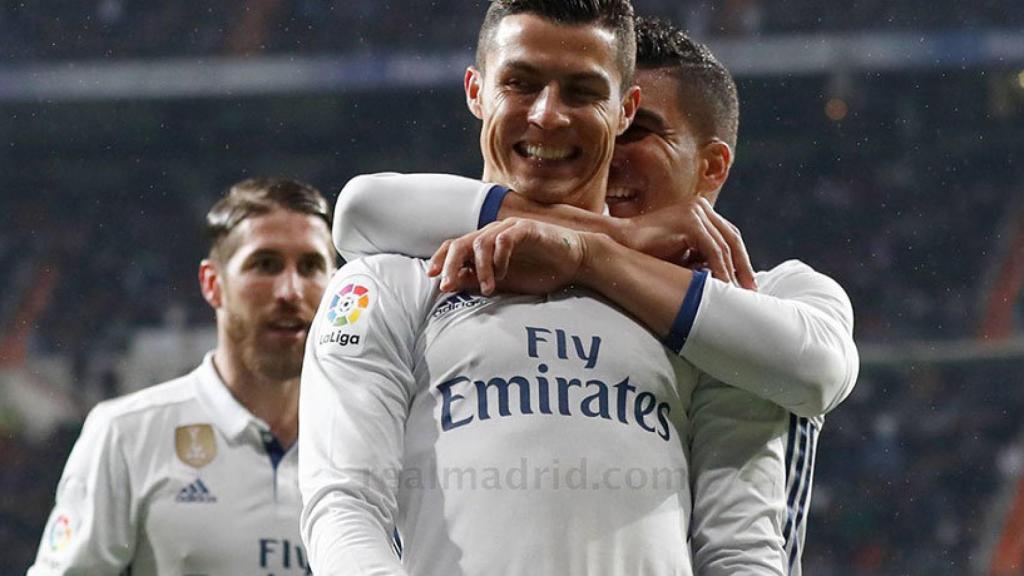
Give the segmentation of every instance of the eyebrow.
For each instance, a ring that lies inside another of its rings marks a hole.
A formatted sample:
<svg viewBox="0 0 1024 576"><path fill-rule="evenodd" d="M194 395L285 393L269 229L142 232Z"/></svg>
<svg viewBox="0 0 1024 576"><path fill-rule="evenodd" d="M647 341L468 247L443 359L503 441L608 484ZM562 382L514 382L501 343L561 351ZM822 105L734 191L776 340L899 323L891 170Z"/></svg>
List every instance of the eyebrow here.
<svg viewBox="0 0 1024 576"><path fill-rule="evenodd" d="M265 247L256 250L247 255L245 259L247 261L257 257L268 256L283 256L283 251L279 249L270 247ZM302 258L316 257L318 259L327 261L324 254L319 251L312 251L304 252L299 256Z"/></svg>
<svg viewBox="0 0 1024 576"><path fill-rule="evenodd" d="M669 127L669 125L665 118L659 114L648 109L641 107L636 111L634 121L640 121L646 123L652 124L656 129L663 130Z"/></svg>
<svg viewBox="0 0 1024 576"><path fill-rule="evenodd" d="M596 72L579 72L568 75L568 78L573 81L580 82L587 82L596 81L609 86L611 83L609 79L606 75ZM513 60L505 63L505 68L513 71L540 76L544 73L535 66L522 60Z"/></svg>

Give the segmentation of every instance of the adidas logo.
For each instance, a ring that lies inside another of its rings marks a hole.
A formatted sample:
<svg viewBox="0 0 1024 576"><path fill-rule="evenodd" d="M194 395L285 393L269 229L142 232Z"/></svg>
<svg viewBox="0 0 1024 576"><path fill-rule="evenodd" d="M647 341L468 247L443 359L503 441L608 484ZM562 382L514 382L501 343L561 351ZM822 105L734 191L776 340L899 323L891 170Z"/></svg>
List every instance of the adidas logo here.
<svg viewBox="0 0 1024 576"><path fill-rule="evenodd" d="M472 307L480 304L484 301L478 297L465 292L459 292L447 298L437 305L432 314L432 318L436 319L447 314L459 309Z"/></svg>
<svg viewBox="0 0 1024 576"><path fill-rule="evenodd" d="M212 503L218 500L209 490L205 484L201 479L196 479L195 481L181 489L178 493L175 500L178 502L189 503Z"/></svg>

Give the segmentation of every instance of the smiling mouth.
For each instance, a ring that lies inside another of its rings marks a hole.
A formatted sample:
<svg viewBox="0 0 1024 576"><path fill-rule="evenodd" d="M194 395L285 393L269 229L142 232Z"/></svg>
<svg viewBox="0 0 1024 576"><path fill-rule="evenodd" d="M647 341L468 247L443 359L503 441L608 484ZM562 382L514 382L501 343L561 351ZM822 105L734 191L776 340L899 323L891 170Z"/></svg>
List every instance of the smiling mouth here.
<svg viewBox="0 0 1024 576"><path fill-rule="evenodd" d="M605 199L608 205L637 201L639 194L636 190L620 188L614 188L607 191Z"/></svg>
<svg viewBox="0 0 1024 576"><path fill-rule="evenodd" d="M520 156L531 161L538 162L558 162L574 160L580 156L582 152L578 147L558 147L534 143L519 142L514 147L515 152Z"/></svg>

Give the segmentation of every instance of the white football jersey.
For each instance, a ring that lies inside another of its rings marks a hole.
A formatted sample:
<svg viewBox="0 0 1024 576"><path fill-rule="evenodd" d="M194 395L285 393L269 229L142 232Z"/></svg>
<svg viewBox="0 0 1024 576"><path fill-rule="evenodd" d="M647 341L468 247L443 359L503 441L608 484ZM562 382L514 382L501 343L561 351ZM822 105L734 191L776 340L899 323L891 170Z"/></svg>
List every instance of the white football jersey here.
<svg viewBox="0 0 1024 576"><path fill-rule="evenodd" d="M849 299L838 283L793 259L757 275L759 290L755 293L704 277L692 283L665 345L703 371L691 405L690 467L694 502L691 531L695 573L704 576L743 574L799 575L813 476L814 455L824 416L852 391L860 363L852 336L853 314ZM443 240L465 234L496 219L506 188L452 175L387 173L357 177L348 183L338 198L333 232L336 249L349 260L386 251L428 258Z"/></svg>
<svg viewBox="0 0 1024 576"><path fill-rule="evenodd" d="M217 374L210 354L196 370L179 379L99 404L91 412L67 463L57 491L56 503L47 523L34 567L29 569L29 576L58 574L109 575L128 573L134 575L302 575L310 573L297 526L301 507L298 489L296 448L282 449L270 433L269 427L238 403Z"/></svg>
<svg viewBox="0 0 1024 576"><path fill-rule="evenodd" d="M744 363L770 365L767 358L751 349L761 340L760 349L792 359L798 346L810 351L833 345L844 354L852 353L852 378L856 378L856 349L824 340L844 331L843 292L834 282L799 261L787 261L772 269L755 274L760 291L755 295L709 280L689 336L680 353L716 372L718 379L704 372L694 393L691 414L691 474L694 499L691 546L696 574L714 576L741 574L800 576L818 436L825 416L800 416L776 403L791 397L793 409L834 401L807 388L805 393L788 394L783 371L768 380L775 401L749 391L763 385L749 381L751 371ZM746 355L742 363L714 350L732 341L734 353ZM805 323L807 329L790 333L784 329L796 321ZM754 322L727 322L729 312L735 316L753 318ZM764 330L774 324L765 320L765 314L777 315L772 332ZM798 375L794 366L794 381L813 382L809 377ZM746 388L723 383L726 378Z"/></svg>
<svg viewBox="0 0 1024 576"><path fill-rule="evenodd" d="M687 539L691 502L687 469L688 411L698 372L627 315L591 292L571 288L545 297L442 294L426 275L424 261L386 254L348 263L331 281L311 330L303 368L300 408L300 484L304 500L303 533L314 571L323 574L503 575L688 575L692 571ZM391 547L391 535L396 527L405 546L400 560Z"/></svg>

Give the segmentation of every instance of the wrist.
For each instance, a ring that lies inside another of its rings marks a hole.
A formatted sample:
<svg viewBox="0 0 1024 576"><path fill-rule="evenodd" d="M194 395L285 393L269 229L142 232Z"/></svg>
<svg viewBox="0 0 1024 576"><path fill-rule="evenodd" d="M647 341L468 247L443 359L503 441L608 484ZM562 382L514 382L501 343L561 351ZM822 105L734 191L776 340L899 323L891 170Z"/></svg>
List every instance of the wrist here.
<svg viewBox="0 0 1024 576"><path fill-rule="evenodd" d="M609 236L611 240L623 246L628 246L628 239L633 235L633 220L626 218L617 218L609 216L604 216L601 221L605 224L603 232Z"/></svg>
<svg viewBox="0 0 1024 576"><path fill-rule="evenodd" d="M496 220L503 220L512 217L523 217L527 215L526 206L530 203L527 199L513 189L509 188L507 193L503 197L501 204L497 212Z"/></svg>
<svg viewBox="0 0 1024 576"><path fill-rule="evenodd" d="M606 277L615 252L620 246L609 234L598 232L580 232L579 236L581 244L581 263L574 280L576 284L600 291L599 288Z"/></svg>

